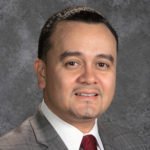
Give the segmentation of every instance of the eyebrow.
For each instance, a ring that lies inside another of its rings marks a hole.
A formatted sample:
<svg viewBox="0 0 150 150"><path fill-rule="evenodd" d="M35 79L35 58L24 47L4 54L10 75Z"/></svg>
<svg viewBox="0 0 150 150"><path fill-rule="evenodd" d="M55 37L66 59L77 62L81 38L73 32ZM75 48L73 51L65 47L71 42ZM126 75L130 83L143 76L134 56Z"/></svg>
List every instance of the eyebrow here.
<svg viewBox="0 0 150 150"><path fill-rule="evenodd" d="M60 60L62 60L66 58L66 57L73 56L82 56L84 55L80 52L76 51L72 52L68 51L63 52L60 56ZM112 55L108 54L100 54L96 55L97 58L101 58L108 59L110 62L111 60L112 65L114 62L114 57Z"/></svg>
<svg viewBox="0 0 150 150"><path fill-rule="evenodd" d="M75 51L76 52L73 52L66 51L60 55L60 60L62 60L67 57L70 56L82 56L83 54L79 52Z"/></svg>
<svg viewBox="0 0 150 150"><path fill-rule="evenodd" d="M95 57L107 59L110 61L111 61L112 65L114 62L114 57L112 55L108 54L100 54Z"/></svg>

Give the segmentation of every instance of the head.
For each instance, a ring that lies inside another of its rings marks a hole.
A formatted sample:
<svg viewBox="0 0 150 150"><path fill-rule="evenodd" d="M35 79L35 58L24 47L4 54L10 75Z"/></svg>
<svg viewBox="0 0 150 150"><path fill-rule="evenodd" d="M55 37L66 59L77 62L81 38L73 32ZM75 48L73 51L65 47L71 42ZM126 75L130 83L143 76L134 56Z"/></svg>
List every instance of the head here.
<svg viewBox="0 0 150 150"><path fill-rule="evenodd" d="M38 58L35 62L34 67L37 75L38 83L39 88L43 89L43 93L44 99L49 108L57 115L64 120L68 122L73 124L91 121L94 121L96 117L97 117L106 111L112 100L114 95L115 90L116 72L116 65L118 41L117 35L115 31L111 26L107 20L98 12L90 8L84 7L72 7L57 13L47 20L42 30L39 41Z"/></svg>

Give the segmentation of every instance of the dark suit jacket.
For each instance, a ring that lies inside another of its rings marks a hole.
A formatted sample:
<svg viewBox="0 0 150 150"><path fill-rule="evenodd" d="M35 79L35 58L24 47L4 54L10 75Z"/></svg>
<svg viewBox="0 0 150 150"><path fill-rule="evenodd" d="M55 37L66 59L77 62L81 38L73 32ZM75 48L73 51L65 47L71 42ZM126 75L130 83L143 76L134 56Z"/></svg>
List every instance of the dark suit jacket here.
<svg viewBox="0 0 150 150"><path fill-rule="evenodd" d="M67 150L67 148L55 130L45 117L43 115L39 110L35 115L29 118L18 127L7 134L0 138L0 150ZM117 126L111 123L99 123L99 133L105 150L146 150L145 146L139 138L135 136L127 130Z"/></svg>

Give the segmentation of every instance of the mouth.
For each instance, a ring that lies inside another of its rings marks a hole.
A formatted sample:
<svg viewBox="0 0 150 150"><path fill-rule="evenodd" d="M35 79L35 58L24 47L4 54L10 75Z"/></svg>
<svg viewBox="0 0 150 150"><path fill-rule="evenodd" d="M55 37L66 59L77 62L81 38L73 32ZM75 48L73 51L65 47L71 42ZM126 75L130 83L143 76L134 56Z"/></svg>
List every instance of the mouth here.
<svg viewBox="0 0 150 150"><path fill-rule="evenodd" d="M99 96L99 91L97 90L87 89L83 89L85 90L76 90L74 94L75 94L75 96L82 98L89 98L87 99L91 98L95 98L94 99Z"/></svg>
<svg viewBox="0 0 150 150"><path fill-rule="evenodd" d="M85 102L89 101L94 102L98 100L102 97L102 94L99 88L91 87L81 87L74 89L73 93L74 91L74 95L80 102L80 100L83 101L87 101Z"/></svg>
<svg viewBox="0 0 150 150"><path fill-rule="evenodd" d="M79 91L81 92L76 92L75 95L79 101L80 100L87 102L89 101L90 102L95 102L97 99L99 95L98 93L94 92L85 92L81 91L83 92Z"/></svg>
<svg viewBox="0 0 150 150"><path fill-rule="evenodd" d="M98 96L98 93L86 93L82 92L78 92L74 94L77 96L78 96L91 97Z"/></svg>

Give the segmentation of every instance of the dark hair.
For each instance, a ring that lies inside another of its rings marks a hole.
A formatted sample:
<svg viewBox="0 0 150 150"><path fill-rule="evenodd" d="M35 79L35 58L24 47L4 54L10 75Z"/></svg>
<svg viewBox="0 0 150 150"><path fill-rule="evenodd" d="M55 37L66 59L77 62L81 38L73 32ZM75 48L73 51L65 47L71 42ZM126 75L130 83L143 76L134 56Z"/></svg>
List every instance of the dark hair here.
<svg viewBox="0 0 150 150"><path fill-rule="evenodd" d="M46 59L47 52L49 51L51 47L50 38L53 32L56 27L57 23L61 22L62 21L79 21L87 23L102 23L106 25L112 33L114 36L116 40L117 44L117 51L118 49L118 36L116 32L105 17L103 16L97 11L88 7L85 7L77 6L75 7L70 7L63 10L59 12L58 12L49 18L46 22L42 29L39 40L38 51L38 58L44 60Z"/></svg>

